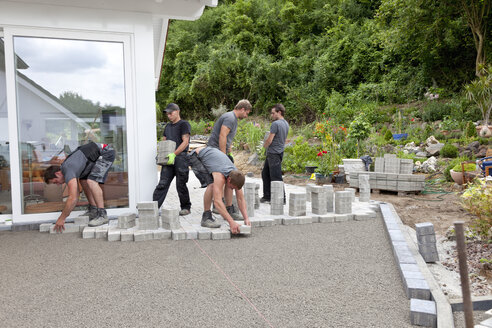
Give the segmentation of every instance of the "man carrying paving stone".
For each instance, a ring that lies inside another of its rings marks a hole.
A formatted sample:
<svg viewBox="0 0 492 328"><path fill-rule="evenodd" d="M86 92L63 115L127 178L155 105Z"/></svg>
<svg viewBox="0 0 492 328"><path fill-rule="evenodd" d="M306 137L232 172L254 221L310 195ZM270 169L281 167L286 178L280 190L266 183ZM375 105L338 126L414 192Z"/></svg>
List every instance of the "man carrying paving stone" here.
<svg viewBox="0 0 492 328"><path fill-rule="evenodd" d="M220 224L213 218L211 208L213 198L214 204L219 213L229 224L232 235L239 233L240 226L233 218L227 209L232 205L232 191L235 190L239 209L244 219L244 225L251 225L247 213L245 198L242 190L245 180L244 176L233 164L226 154L216 148L210 147L196 149L190 155L190 163L195 174L201 183L203 187L207 187L204 196L204 210L201 222L201 226L211 228L219 228ZM225 205L222 199L225 193ZM224 190L230 190L230 192L224 192Z"/></svg>
<svg viewBox="0 0 492 328"><path fill-rule="evenodd" d="M279 103L271 108L271 117L273 121L271 125L270 132L263 145L266 150L266 158L262 172L263 190L263 196L259 201L263 203L269 203L271 198L271 181L283 181L281 167L285 144L289 129L289 125L284 118L285 114L285 107ZM284 193L284 205L285 203L285 191Z"/></svg>
<svg viewBox="0 0 492 328"><path fill-rule="evenodd" d="M189 144L191 129L189 122L180 118L180 110L177 104L170 103L165 110L170 122L165 128L163 133L162 140L170 140L176 142L176 148L174 152L167 155L168 160L166 165L162 165L160 178L159 182L154 191L153 196L153 201L158 201L158 208L161 207L165 199L172 180L176 177L176 186L181 208L179 215L186 215L190 214L191 203L187 184L189 176L189 165L187 153Z"/></svg>
<svg viewBox="0 0 492 328"><path fill-rule="evenodd" d="M45 172L44 179L47 184L53 183L58 184L66 183L68 190L68 198L63 209L61 214L55 224L54 228L55 232L62 232L66 218L70 215L77 203L79 194L78 187L78 180L89 202L89 206L88 211L84 214L89 216L89 226L98 226L108 222L107 214L104 208L104 203L103 192L100 186L106 181L109 170L113 163L115 158L115 152L112 147L106 144L97 144L93 142L88 143L79 147L67 157L61 165L51 165Z"/></svg>
<svg viewBox="0 0 492 328"><path fill-rule="evenodd" d="M245 119L251 111L252 107L249 101L245 99L238 102L234 108L234 110L223 114L215 123L210 137L208 142L208 146L218 149L228 156L232 163L235 163L232 155L232 143L237 131L238 119ZM227 209L230 215L237 219L241 218L232 204ZM232 197L232 190L230 189L223 192L230 192L230 196ZM216 208L214 208L214 212L216 212Z"/></svg>

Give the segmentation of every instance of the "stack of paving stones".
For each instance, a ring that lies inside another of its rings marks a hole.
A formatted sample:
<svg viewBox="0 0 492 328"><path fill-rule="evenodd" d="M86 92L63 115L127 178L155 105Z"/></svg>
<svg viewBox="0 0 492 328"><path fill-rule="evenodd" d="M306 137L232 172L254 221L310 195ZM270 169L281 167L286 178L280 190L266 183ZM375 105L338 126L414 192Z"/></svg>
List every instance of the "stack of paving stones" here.
<svg viewBox="0 0 492 328"><path fill-rule="evenodd" d="M415 225L419 251L425 262L429 263L433 263L439 261L439 257L436 244L436 239L434 227L432 223L427 222L425 223L419 223Z"/></svg>
<svg viewBox="0 0 492 328"><path fill-rule="evenodd" d="M314 214L323 215L327 213L327 204L328 202L327 198L328 194L327 193L327 189L322 186L311 186L311 203L312 213Z"/></svg>
<svg viewBox="0 0 492 328"><path fill-rule="evenodd" d="M308 202L312 202L311 201L312 188L316 185L312 184L307 184L305 188L306 188L306 197L308 198L306 198Z"/></svg>
<svg viewBox="0 0 492 328"><path fill-rule="evenodd" d="M355 202L355 198L356 190L355 188L344 188L345 191L349 191L351 194L351 202Z"/></svg>
<svg viewBox="0 0 492 328"><path fill-rule="evenodd" d="M256 199L255 194L256 184L253 182L245 182L244 187L244 195L248 217L254 217L255 215L255 207Z"/></svg>
<svg viewBox="0 0 492 328"><path fill-rule="evenodd" d="M289 216L295 217L306 216L306 193L296 192L298 193L290 193L289 196Z"/></svg>
<svg viewBox="0 0 492 328"><path fill-rule="evenodd" d="M359 180L359 201L362 202L369 202L370 200L370 195L371 191L369 179L369 175L365 174L361 174L358 176Z"/></svg>
<svg viewBox="0 0 492 328"><path fill-rule="evenodd" d="M400 195L405 195L409 192L419 192L423 190L425 186L425 175L413 175L413 161L408 159L399 159L393 154L385 154L383 158L376 158L374 172L361 171L350 172L350 187L360 188L359 175L369 175L369 182L371 189L376 191L385 190L396 191Z"/></svg>
<svg viewBox="0 0 492 328"><path fill-rule="evenodd" d="M157 201L150 201L146 202L140 202L137 204L138 214L138 230L155 230L159 228L159 213Z"/></svg>
<svg viewBox="0 0 492 328"><path fill-rule="evenodd" d="M261 184L257 183L255 185L255 202L254 207L255 209L259 209L260 207L260 198L259 193L260 185Z"/></svg>
<svg viewBox="0 0 492 328"><path fill-rule="evenodd" d="M408 246L399 224L392 212L388 204L380 204L381 211L386 231L390 241L394 255L407 296L410 300L410 312L412 324L421 326L432 327L437 327L437 317L436 306L431 293L430 288Z"/></svg>
<svg viewBox="0 0 492 328"><path fill-rule="evenodd" d="M271 184L271 189L270 210L270 214L273 215L283 215L284 213L284 185L282 181L272 181Z"/></svg>
<svg viewBox="0 0 492 328"><path fill-rule="evenodd" d="M119 216L118 219L117 227L120 229L128 229L136 226L136 214L134 213L126 213Z"/></svg>
<svg viewBox="0 0 492 328"><path fill-rule="evenodd" d="M161 141L158 143L157 152L158 152L157 157L157 164L160 165L167 165L169 158L166 157L170 154L174 152L176 148L176 144L174 141L168 140L164 140L166 141Z"/></svg>
<svg viewBox="0 0 492 328"><path fill-rule="evenodd" d="M334 190L333 185L324 185L323 187L326 194L327 206L326 205L327 212L334 212Z"/></svg>

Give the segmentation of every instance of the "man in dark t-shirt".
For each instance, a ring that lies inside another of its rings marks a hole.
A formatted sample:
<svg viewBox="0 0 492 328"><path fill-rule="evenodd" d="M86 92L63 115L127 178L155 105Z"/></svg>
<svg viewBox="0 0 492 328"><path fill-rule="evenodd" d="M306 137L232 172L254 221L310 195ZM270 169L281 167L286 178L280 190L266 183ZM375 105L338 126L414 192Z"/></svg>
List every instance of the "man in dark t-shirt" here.
<svg viewBox="0 0 492 328"><path fill-rule="evenodd" d="M176 177L176 186L181 208L180 215L186 215L190 214L191 203L187 184L189 176L189 164L187 154L189 144L191 129L189 122L180 118L180 110L178 104L170 103L165 110L170 122L165 128L163 133L162 140L173 140L176 144L176 150L168 155L168 160L167 165L162 166L161 171L160 180L153 193L153 200L158 202L159 209L165 200L171 181Z"/></svg>

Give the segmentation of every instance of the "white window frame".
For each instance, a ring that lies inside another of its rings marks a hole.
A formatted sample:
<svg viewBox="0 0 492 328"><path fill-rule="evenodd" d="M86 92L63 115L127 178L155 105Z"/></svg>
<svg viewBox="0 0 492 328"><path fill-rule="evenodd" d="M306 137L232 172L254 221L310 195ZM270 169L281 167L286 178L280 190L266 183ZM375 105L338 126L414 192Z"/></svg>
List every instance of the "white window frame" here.
<svg viewBox="0 0 492 328"><path fill-rule="evenodd" d="M133 55L134 42L132 34L126 33L116 33L83 31L33 27L14 27L4 26L3 31L5 54L7 98L9 130L11 178L12 214L6 215L13 219L13 223L48 222L56 220L59 216L60 212L29 214L22 214L22 191L21 187L22 183L21 177L19 155L19 133L17 109L16 76L13 43L13 37L37 37L76 40L119 42L123 43L125 94L125 105L127 137L128 179L129 207L108 209L108 215L117 215L127 212L129 208L135 208L136 182L136 170L137 166L136 157L136 126L135 93ZM72 218L82 214L82 211L73 211L68 218Z"/></svg>

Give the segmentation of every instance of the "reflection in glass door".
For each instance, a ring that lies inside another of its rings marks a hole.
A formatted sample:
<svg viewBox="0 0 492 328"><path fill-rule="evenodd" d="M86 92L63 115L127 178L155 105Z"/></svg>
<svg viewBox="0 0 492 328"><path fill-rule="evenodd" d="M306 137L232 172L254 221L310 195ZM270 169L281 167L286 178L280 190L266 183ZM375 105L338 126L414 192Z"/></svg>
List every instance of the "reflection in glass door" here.
<svg viewBox="0 0 492 328"><path fill-rule="evenodd" d="M9 153L8 120L7 104L6 83L5 56L4 40L0 36L0 214L12 214L10 179L10 157Z"/></svg>
<svg viewBox="0 0 492 328"><path fill-rule="evenodd" d="M116 158L106 183L103 187L106 208L117 207L128 207L128 175L126 133L127 135L123 56L123 43L15 36L14 41L14 49L16 61L16 87L19 139L19 150L22 185L22 214L60 211L63 207L63 201L66 196L64 186L43 183L44 170L52 164L61 164L68 154L79 146L91 140L98 143L111 144L116 151ZM82 192L78 205L82 206L88 204Z"/></svg>

